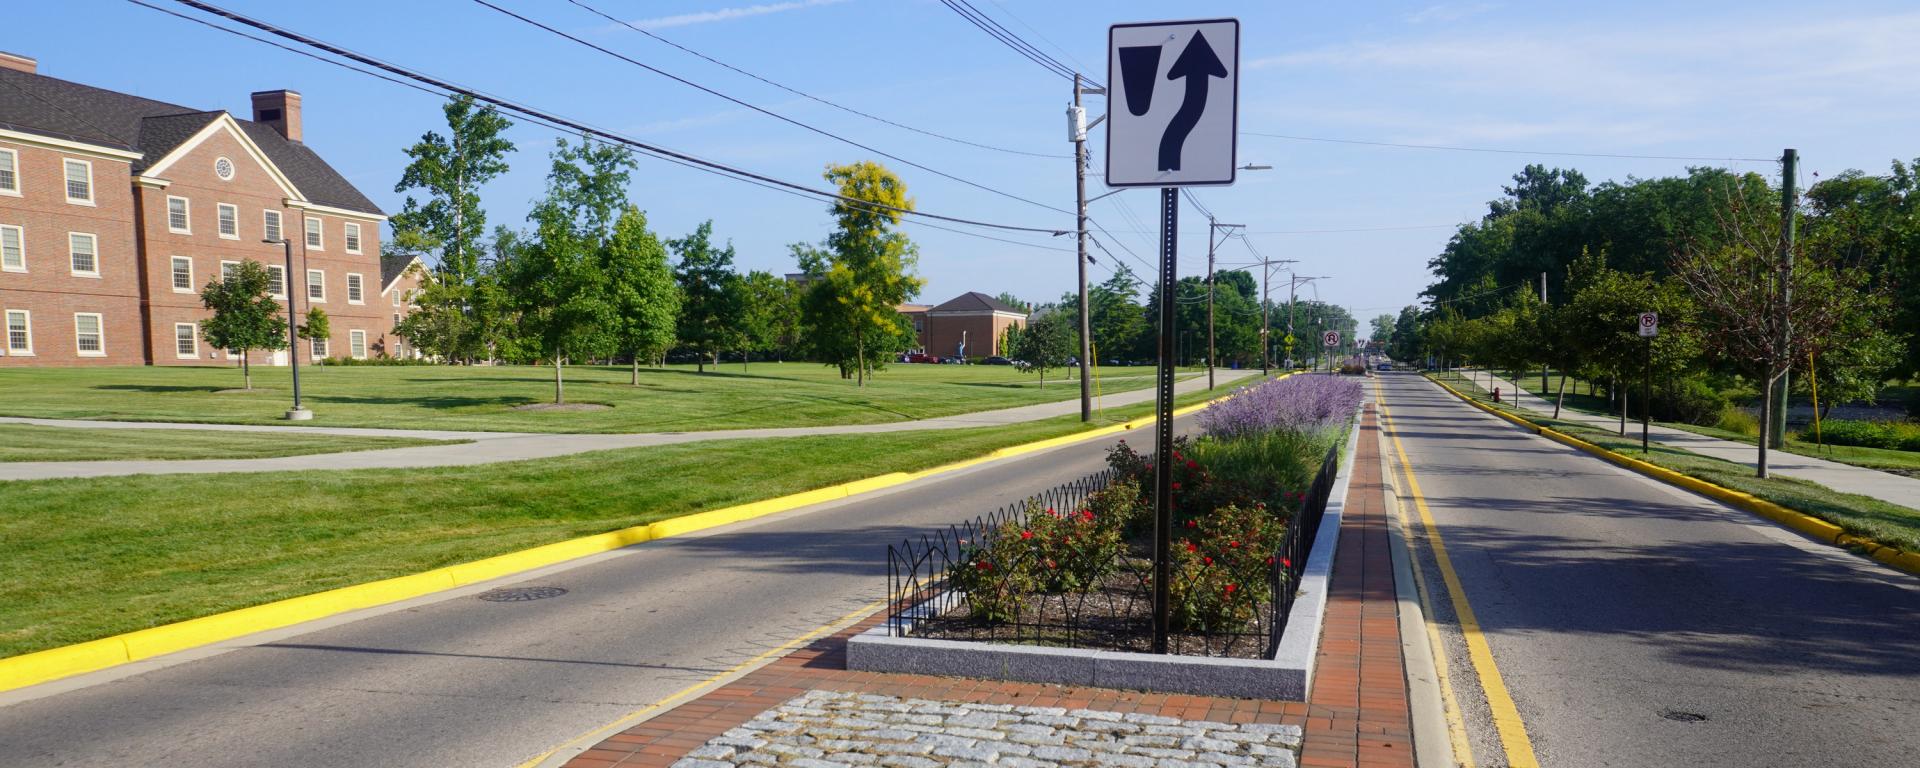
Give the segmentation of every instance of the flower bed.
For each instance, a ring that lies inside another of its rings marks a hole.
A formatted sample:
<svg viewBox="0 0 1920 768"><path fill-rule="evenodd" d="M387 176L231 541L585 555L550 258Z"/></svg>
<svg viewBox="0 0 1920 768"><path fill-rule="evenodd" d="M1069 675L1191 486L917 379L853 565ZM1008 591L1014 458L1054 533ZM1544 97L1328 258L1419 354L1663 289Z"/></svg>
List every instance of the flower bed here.
<svg viewBox="0 0 1920 768"><path fill-rule="evenodd" d="M1177 440L1171 456L1174 531L1172 572L1169 584L1173 653L1264 659L1274 651L1313 530L1297 524L1305 514L1316 523L1337 468L1334 451L1362 397L1359 385L1332 377L1302 376L1267 382L1241 391L1201 413L1202 437ZM1108 454L1109 471L1080 484L1072 498L1035 499L1011 514L942 536L939 557L908 557L909 565L889 570L920 574L922 561L940 561L927 574L930 595L907 587L892 616L902 629L901 608L924 602L911 629L913 636L1145 651L1150 643L1154 457L1138 453L1123 441Z"/></svg>

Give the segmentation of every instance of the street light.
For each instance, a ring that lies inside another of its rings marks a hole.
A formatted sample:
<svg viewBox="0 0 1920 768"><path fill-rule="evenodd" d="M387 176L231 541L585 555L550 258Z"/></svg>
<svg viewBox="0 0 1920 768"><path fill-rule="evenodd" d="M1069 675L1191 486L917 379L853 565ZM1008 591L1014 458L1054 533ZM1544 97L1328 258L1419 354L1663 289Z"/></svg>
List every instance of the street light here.
<svg viewBox="0 0 1920 768"><path fill-rule="evenodd" d="M1239 167L1239 170L1246 170L1250 171L1263 170L1269 170L1273 167L1271 165L1250 163Z"/></svg>
<svg viewBox="0 0 1920 768"><path fill-rule="evenodd" d="M293 407L285 413L284 418L289 421L307 421L313 419L313 413L302 405L298 365L298 326L296 321L294 293L292 287L291 240L284 237L278 240L265 239L261 242L268 244L279 244L283 246L284 262L282 280L282 287L287 303L289 343L289 364L292 376Z"/></svg>

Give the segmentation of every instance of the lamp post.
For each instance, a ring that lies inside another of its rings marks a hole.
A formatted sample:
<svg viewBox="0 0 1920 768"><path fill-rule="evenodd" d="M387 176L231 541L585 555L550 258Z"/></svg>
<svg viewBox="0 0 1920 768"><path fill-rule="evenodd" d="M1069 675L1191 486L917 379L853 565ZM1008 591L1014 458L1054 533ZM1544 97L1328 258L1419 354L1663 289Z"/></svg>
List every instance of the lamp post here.
<svg viewBox="0 0 1920 768"><path fill-rule="evenodd" d="M288 357L292 380L293 407L285 413L284 419L291 421L306 421L312 419L313 413L302 405L298 363L298 328L294 296L292 288L291 241L284 237L278 240L263 240L263 243L282 245L284 258L282 281L282 288L287 302L289 344Z"/></svg>

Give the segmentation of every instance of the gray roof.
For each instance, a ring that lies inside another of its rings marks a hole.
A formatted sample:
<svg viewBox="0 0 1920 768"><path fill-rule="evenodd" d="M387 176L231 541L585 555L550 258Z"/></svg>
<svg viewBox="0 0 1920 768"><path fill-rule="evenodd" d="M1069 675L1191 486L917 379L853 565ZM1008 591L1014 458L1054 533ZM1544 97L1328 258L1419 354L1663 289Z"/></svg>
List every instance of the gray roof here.
<svg viewBox="0 0 1920 768"><path fill-rule="evenodd" d="M143 157L132 165L137 174L172 151L225 112L199 110L39 75L0 67L0 128L141 153ZM234 117L248 136L311 203L377 215L382 213L376 205L303 143L290 141L269 126Z"/></svg>
<svg viewBox="0 0 1920 768"><path fill-rule="evenodd" d="M393 252L381 253L380 262L382 280L381 285L382 292L393 285L395 279L399 277L409 265L413 263L418 257L412 254Z"/></svg>
<svg viewBox="0 0 1920 768"><path fill-rule="evenodd" d="M1025 311L1007 304L991 296L978 292L968 292L934 307L930 312L997 311L1026 315Z"/></svg>

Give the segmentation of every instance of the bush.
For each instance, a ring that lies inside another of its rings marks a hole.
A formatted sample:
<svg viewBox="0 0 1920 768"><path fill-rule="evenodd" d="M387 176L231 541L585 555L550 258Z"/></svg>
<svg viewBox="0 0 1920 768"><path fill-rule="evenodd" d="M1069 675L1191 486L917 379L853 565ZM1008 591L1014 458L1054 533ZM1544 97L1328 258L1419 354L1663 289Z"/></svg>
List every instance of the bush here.
<svg viewBox="0 0 1920 768"><path fill-rule="evenodd" d="M1822 424L1821 437L1824 442L1831 444L1920 452L1920 424L1899 422L1878 422L1847 420L1824 420ZM1802 440L1812 436L1810 432L1802 432Z"/></svg>
<svg viewBox="0 0 1920 768"><path fill-rule="evenodd" d="M1760 434L1760 424L1757 416L1735 406L1728 404L1722 408L1720 415L1713 426L1719 429L1750 437L1757 438Z"/></svg>
<svg viewBox="0 0 1920 768"><path fill-rule="evenodd" d="M1023 598L1035 589L1029 547L1020 535L1021 527L1016 523L1008 523L979 543L961 542L960 560L949 569L951 587L965 592L970 617L977 621L993 623L1008 622L1017 619Z"/></svg>
<svg viewBox="0 0 1920 768"><path fill-rule="evenodd" d="M386 357L370 357L363 359L357 359L349 357L335 357L325 358L315 362L314 365L345 367L368 366L419 366L438 365L435 361L423 359Z"/></svg>
<svg viewBox="0 0 1920 768"><path fill-rule="evenodd" d="M1691 378L1681 382L1670 390L1655 389L1653 393L1653 418L1657 420L1684 423L1703 426L1714 425L1720 422L1731 401L1702 378Z"/></svg>
<svg viewBox="0 0 1920 768"><path fill-rule="evenodd" d="M1270 578L1286 528L1264 507L1227 506L1185 523L1184 537L1175 548L1174 577L1169 585L1172 622L1177 629L1207 633L1240 630L1252 620L1257 609L1271 598Z"/></svg>
<svg viewBox="0 0 1920 768"><path fill-rule="evenodd" d="M1015 533L1030 549L1023 562L1033 570L1032 581L1040 591L1054 593L1084 590L1093 587L1116 567L1124 548L1123 535L1133 511L1138 508L1138 490L1128 482L1102 490L1090 497L1088 505L1076 510L1037 509L1037 504L1030 502L1026 527Z"/></svg>

